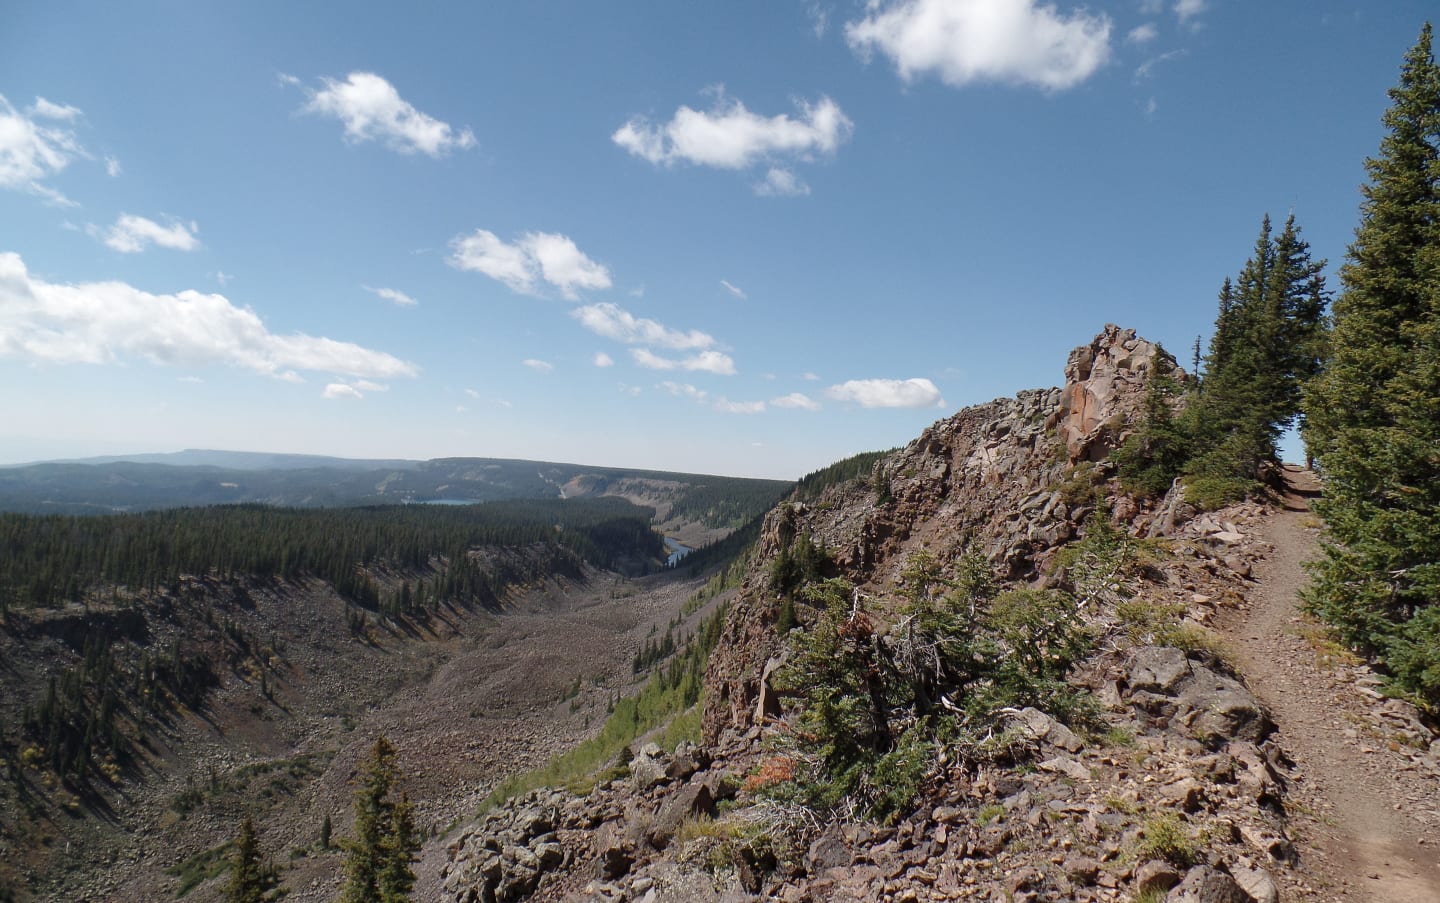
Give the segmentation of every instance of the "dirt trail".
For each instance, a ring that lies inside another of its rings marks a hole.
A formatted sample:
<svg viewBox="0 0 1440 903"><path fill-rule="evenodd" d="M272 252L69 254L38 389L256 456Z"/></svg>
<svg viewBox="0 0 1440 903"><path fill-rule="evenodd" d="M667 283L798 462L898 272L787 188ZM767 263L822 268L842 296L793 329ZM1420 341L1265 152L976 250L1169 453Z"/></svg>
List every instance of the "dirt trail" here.
<svg viewBox="0 0 1440 903"><path fill-rule="evenodd" d="M1275 551L1255 569L1256 586L1247 609L1227 624L1249 686L1273 710L1283 746L1299 767L1290 794L1302 869L1311 876L1321 899L1394 903L1437 903L1440 899L1440 795L1435 778L1414 763L1414 751L1386 738L1375 694L1356 684L1352 670L1329 664L1301 634L1308 621L1299 613L1297 592L1308 581L1301 564L1316 552L1316 519L1309 511L1308 499L1318 494L1318 485L1310 472L1286 468L1290 485L1280 510L1268 518L1265 537Z"/></svg>

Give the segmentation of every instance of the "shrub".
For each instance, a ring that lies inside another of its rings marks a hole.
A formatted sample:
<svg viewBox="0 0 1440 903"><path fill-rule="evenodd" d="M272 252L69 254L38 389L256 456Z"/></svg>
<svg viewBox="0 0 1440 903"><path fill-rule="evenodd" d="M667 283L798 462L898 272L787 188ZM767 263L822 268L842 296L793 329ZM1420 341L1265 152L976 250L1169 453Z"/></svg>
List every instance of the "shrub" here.
<svg viewBox="0 0 1440 903"><path fill-rule="evenodd" d="M1197 863L1201 852L1197 841L1186 829L1179 816L1171 812L1164 812L1147 818L1141 828L1141 834L1136 850L1136 855L1139 860L1163 859L1178 867L1187 868Z"/></svg>

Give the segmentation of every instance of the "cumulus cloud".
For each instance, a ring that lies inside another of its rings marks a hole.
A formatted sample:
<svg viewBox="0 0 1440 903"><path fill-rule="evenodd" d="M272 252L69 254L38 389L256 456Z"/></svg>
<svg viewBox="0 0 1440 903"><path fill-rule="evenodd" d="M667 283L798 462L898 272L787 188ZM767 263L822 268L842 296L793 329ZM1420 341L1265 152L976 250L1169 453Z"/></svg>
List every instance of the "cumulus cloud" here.
<svg viewBox="0 0 1440 903"><path fill-rule="evenodd" d="M727 355L717 351L706 351L681 359L666 358L643 348L638 348L631 351L632 359L640 366L661 371L680 370L700 372L708 372L720 375L732 375L736 372L733 360Z"/></svg>
<svg viewBox="0 0 1440 903"><path fill-rule="evenodd" d="M405 293L395 289L383 287L360 286L365 290L383 299L403 307L412 307L418 304L417 300Z"/></svg>
<svg viewBox="0 0 1440 903"><path fill-rule="evenodd" d="M594 367L605 368L613 366L614 362L613 358L605 352L597 352L593 358Z"/></svg>
<svg viewBox="0 0 1440 903"><path fill-rule="evenodd" d="M713 336L698 330L682 331L671 329L649 318L637 318L614 303L604 302L575 308L571 315L587 329L599 335L628 344L657 346L679 351L709 348L715 344Z"/></svg>
<svg viewBox="0 0 1440 903"><path fill-rule="evenodd" d="M810 194L810 187L795 175L791 170L779 167L770 167L764 179L753 184L752 188L755 194L762 197L796 197Z"/></svg>
<svg viewBox="0 0 1440 903"><path fill-rule="evenodd" d="M488 230L480 229L469 235L457 236L450 242L451 254L448 260L451 265L463 270L479 272L501 282L518 294L537 295L542 282L554 287L567 299L576 300L580 289L601 290L610 288L612 283L608 269L581 252L572 239L562 234L535 232L526 233L513 243L507 243Z"/></svg>
<svg viewBox="0 0 1440 903"><path fill-rule="evenodd" d="M748 296L745 291L726 280L721 278L720 285L734 297L741 300L746 300Z"/></svg>
<svg viewBox="0 0 1440 903"><path fill-rule="evenodd" d="M107 175L112 178L118 177L122 172L122 168L119 160L113 156L106 156L104 161Z"/></svg>
<svg viewBox="0 0 1440 903"><path fill-rule="evenodd" d="M120 282L61 284L47 282L30 274L19 254L0 252L0 355L44 363L112 363L132 356L163 364L191 367L206 364L227 364L282 379L300 381L297 370L317 371L361 378L388 378L417 375L418 367L386 353L346 342L303 334L272 334L254 311L236 306L222 295L185 291L174 294L152 294Z"/></svg>
<svg viewBox="0 0 1440 903"><path fill-rule="evenodd" d="M423 113L402 98L394 86L381 76L367 72L351 72L343 82L328 78L321 78L321 89L312 91L303 111L332 117L343 123L346 138L354 142L379 141L401 154L423 153L434 158L443 157L453 150L474 147L476 140L469 128L457 130L447 123ZM297 78L281 75L282 83L298 84Z"/></svg>
<svg viewBox="0 0 1440 903"><path fill-rule="evenodd" d="M725 413L740 414L752 414L763 413L766 409L766 403L762 401L742 402L733 402L721 397L714 404L715 410Z"/></svg>
<svg viewBox="0 0 1440 903"><path fill-rule="evenodd" d="M1127 43L1138 44L1142 44L1147 43L1155 39L1158 35L1158 30L1155 24L1151 23L1145 23L1130 30L1127 35L1126 39Z"/></svg>
<svg viewBox="0 0 1440 903"><path fill-rule="evenodd" d="M187 223L174 219L166 226L144 217L121 213L115 224L107 229L91 226L88 231L112 249L122 253L139 253L151 245L176 250L191 251L201 246L197 236L198 226L194 221Z"/></svg>
<svg viewBox="0 0 1440 903"><path fill-rule="evenodd" d="M773 399L770 404L778 408L799 409L810 411L820 410L821 406L818 402L803 393L793 392L781 397Z"/></svg>
<svg viewBox="0 0 1440 903"><path fill-rule="evenodd" d="M1034 86L1049 90L1063 90L1084 81L1108 61L1112 23L1108 16L1092 14L1082 9L1065 16L1052 5L1037 5L1036 0L870 0L864 18L847 23L844 30L851 49L867 60L877 51L891 59L906 82L931 73L953 87L987 81Z"/></svg>
<svg viewBox="0 0 1440 903"><path fill-rule="evenodd" d="M938 388L927 378L913 378L908 380L880 379L852 380L830 387L826 392L826 396L838 401L855 403L866 408L911 408L944 407L945 403Z"/></svg>
<svg viewBox="0 0 1440 903"><path fill-rule="evenodd" d="M853 123L831 98L822 96L817 102L797 101L797 115L780 114L768 117L751 112L740 100L730 98L719 88L712 110L698 111L682 104L667 123L654 123L644 116L633 117L612 134L612 141L632 154L657 165L673 165L680 162L731 170L743 170L765 162L774 164L771 173L756 189L778 179L772 174L790 172L779 165L779 161L810 161L818 154L832 154L852 136Z"/></svg>
<svg viewBox="0 0 1440 903"><path fill-rule="evenodd" d="M540 374L550 374L554 369L553 364L540 359L524 359L523 365Z"/></svg>
<svg viewBox="0 0 1440 903"><path fill-rule="evenodd" d="M4 96L0 94L0 188L25 191L41 197L58 206L79 206L47 183L46 179L61 172L75 159L88 157L73 130L65 125L81 115L78 109L37 98L36 103L21 113Z"/></svg>

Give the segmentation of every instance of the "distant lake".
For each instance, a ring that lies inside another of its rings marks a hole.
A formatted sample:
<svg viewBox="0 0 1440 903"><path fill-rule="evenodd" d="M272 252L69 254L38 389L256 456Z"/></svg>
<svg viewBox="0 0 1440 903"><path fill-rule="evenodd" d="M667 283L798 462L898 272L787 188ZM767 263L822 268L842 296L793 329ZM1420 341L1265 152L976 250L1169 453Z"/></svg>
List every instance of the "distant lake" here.
<svg viewBox="0 0 1440 903"><path fill-rule="evenodd" d="M684 545L669 537L664 537L665 546L670 550L670 554L667 560L667 566L674 566L687 555L694 550L690 547Z"/></svg>
<svg viewBox="0 0 1440 903"><path fill-rule="evenodd" d="M433 505L456 506L474 505L480 503L476 500L472 499L433 499L431 500L425 500L419 503Z"/></svg>

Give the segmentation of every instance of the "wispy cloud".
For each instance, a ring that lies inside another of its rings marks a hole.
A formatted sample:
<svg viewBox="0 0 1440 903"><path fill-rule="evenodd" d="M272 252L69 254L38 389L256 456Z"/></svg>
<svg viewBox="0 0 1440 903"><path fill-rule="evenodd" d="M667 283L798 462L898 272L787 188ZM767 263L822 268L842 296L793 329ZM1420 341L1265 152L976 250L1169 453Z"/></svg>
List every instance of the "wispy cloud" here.
<svg viewBox="0 0 1440 903"><path fill-rule="evenodd" d="M1134 71L1134 81L1138 83L1152 78L1156 67L1179 58L1183 58L1186 54L1185 49L1175 49L1145 60Z"/></svg>
<svg viewBox="0 0 1440 903"><path fill-rule="evenodd" d="M1132 29L1127 33L1126 42L1133 44L1143 44L1151 42L1158 37L1158 29L1156 25L1152 23L1144 23Z"/></svg>
<svg viewBox="0 0 1440 903"><path fill-rule="evenodd" d="M223 363L282 379L299 380L296 370L316 371L362 378L390 378L417 375L417 366L388 354L346 342L303 334L274 335L254 311L236 306L222 295L185 291L175 294L152 294L120 282L52 284L30 274L18 253L0 254L0 356L53 364L107 364L133 356L159 364L186 366Z"/></svg>
<svg viewBox="0 0 1440 903"><path fill-rule="evenodd" d="M422 153L434 158L443 157L453 150L473 147L476 143L473 133L467 128L457 130L449 124L420 111L403 99L392 84L376 73L351 72L343 81L327 78L320 79L321 88L317 90L306 89L310 96L302 111L333 117L342 122L346 139L358 143L377 141L402 154ZM283 84L299 85L299 80L292 76L281 75Z"/></svg>
<svg viewBox="0 0 1440 903"><path fill-rule="evenodd" d="M717 351L703 351L698 354L679 359L666 358L643 348L631 349L632 359L640 366L650 369L665 371L676 370L707 372L719 375L733 375L736 371L733 359L727 355Z"/></svg>
<svg viewBox="0 0 1440 903"><path fill-rule="evenodd" d="M852 380L830 387L825 394L833 400L854 403L866 408L911 408L944 407L945 403L938 388L927 378L913 378L905 380L889 379L874 379Z"/></svg>
<svg viewBox="0 0 1440 903"><path fill-rule="evenodd" d="M187 223L172 218L169 225L162 225L145 217L121 213L115 224L106 229L92 225L86 230L93 236L103 241L105 245L120 253L140 253L151 245L181 251L193 251L201 246L197 236L198 226L194 221Z"/></svg>
<svg viewBox="0 0 1440 903"><path fill-rule="evenodd" d="M122 167L120 161L113 156L106 156L104 160L107 175L112 178L118 177L122 172Z"/></svg>
<svg viewBox="0 0 1440 903"><path fill-rule="evenodd" d="M24 191L40 197L57 206L79 206L45 181L59 173L77 158L89 158L70 125L81 113L78 109L37 97L36 102L23 112L17 110L4 96L0 94L0 188Z"/></svg>
<svg viewBox="0 0 1440 903"><path fill-rule="evenodd" d="M738 414L754 414L763 413L766 409L766 401L734 402L721 398L716 400L713 406L715 410L725 413Z"/></svg>
<svg viewBox="0 0 1440 903"><path fill-rule="evenodd" d="M715 339L707 333L697 330L683 331L672 329L648 318L638 318L613 303L604 302L578 307L570 314L587 329L599 335L628 344L657 346L674 350L708 349L715 344Z"/></svg>
<svg viewBox="0 0 1440 903"><path fill-rule="evenodd" d="M613 358L608 354L604 352L596 352L593 358L593 365L600 368L607 368L613 366L614 362Z"/></svg>
<svg viewBox="0 0 1440 903"><path fill-rule="evenodd" d="M814 102L797 101L798 115L779 114L768 117L751 112L740 100L730 98L718 87L712 109L703 112L682 104L668 122L657 124L642 116L633 117L612 134L612 141L632 154L656 165L691 164L739 171L761 164L770 164L772 173L789 174L789 182L796 187L800 184L788 168L795 163L811 161L817 154L832 154L852 136L853 124L836 102L825 96ZM786 181L785 176L767 176L756 188L773 183Z"/></svg>
<svg viewBox="0 0 1440 903"><path fill-rule="evenodd" d="M767 170L765 178L753 184L752 188L755 194L762 197L795 197L809 195L811 191L810 187L790 170L782 167L772 167Z"/></svg>
<svg viewBox="0 0 1440 903"><path fill-rule="evenodd" d="M690 398L702 403L708 399L708 392L689 383L679 383L669 380L660 382L656 387L674 396Z"/></svg>
<svg viewBox="0 0 1440 903"><path fill-rule="evenodd" d="M554 365L543 360L537 359L524 359L523 365L540 374L548 374L554 371Z"/></svg>
<svg viewBox="0 0 1440 903"><path fill-rule="evenodd" d="M772 399L770 404L777 408L798 409L810 411L817 411L821 409L820 403L801 392L793 392L781 397Z"/></svg>
<svg viewBox="0 0 1440 903"><path fill-rule="evenodd" d="M533 296L539 293L541 282L559 290L566 299L577 300L579 290L601 290L610 288L612 283L608 269L581 252L573 240L562 234L537 232L526 233L513 243L507 243L488 230L480 229L471 234L455 237L450 243L451 253L447 261L458 269L479 272L501 282L515 292Z"/></svg>
<svg viewBox="0 0 1440 903"><path fill-rule="evenodd" d="M355 387L344 383L330 383L325 386L321 393L323 398L331 400L348 399L359 400L365 396Z"/></svg>
<svg viewBox="0 0 1440 903"><path fill-rule="evenodd" d="M405 293L392 288L380 287L373 287L362 285L361 288L383 299L403 307L412 307L418 304L417 300Z"/></svg>
<svg viewBox="0 0 1440 903"><path fill-rule="evenodd" d="M1206 11L1207 7L1207 0L1177 0L1174 6L1174 11L1177 18L1182 24L1192 24L1193 20Z"/></svg>
<svg viewBox="0 0 1440 903"><path fill-rule="evenodd" d="M1033 0L869 0L864 17L846 24L844 33L851 48L865 60L877 51L892 59L902 79L909 81L923 75L934 75L954 88L985 81L1036 86L1048 90L1065 90L1089 78L1109 59L1111 19L1079 9L1067 17L1050 4L1039 5Z"/></svg>
<svg viewBox="0 0 1440 903"><path fill-rule="evenodd" d="M721 278L720 284L726 291L734 297L741 300L746 300L748 296L745 291L726 280Z"/></svg>

